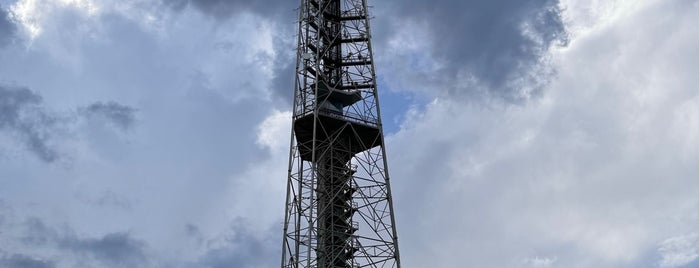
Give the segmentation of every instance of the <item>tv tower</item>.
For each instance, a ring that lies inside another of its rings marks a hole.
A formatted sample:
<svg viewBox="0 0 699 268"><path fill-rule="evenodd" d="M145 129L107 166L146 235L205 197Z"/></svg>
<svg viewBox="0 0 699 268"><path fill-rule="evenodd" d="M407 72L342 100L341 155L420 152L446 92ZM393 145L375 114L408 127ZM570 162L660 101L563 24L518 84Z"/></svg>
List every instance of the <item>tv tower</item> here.
<svg viewBox="0 0 699 268"><path fill-rule="evenodd" d="M366 0L301 0L299 15L299 29L290 154L282 253L282 268L312 267L317 268L400 267L398 246L380 112L371 42L370 25Z"/></svg>

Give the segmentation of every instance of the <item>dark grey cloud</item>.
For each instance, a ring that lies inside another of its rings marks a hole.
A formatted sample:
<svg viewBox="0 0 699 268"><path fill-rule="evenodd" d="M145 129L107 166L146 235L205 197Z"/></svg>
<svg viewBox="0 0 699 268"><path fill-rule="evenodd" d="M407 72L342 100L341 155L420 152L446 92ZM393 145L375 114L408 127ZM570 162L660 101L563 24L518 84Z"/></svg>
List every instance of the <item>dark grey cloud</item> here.
<svg viewBox="0 0 699 268"><path fill-rule="evenodd" d="M518 101L525 95L536 95L556 71L547 68L546 59L550 46L567 45L568 37L562 18L558 0L484 0L462 1L458 0L406 1L369 1L369 5L377 5L378 14L373 24L375 43L380 47L375 52L387 54L387 43L393 34L409 26L408 21L426 22L429 34L421 37L433 46L424 54L445 64L439 71L437 81L425 81L434 85L430 90L451 95L471 95L480 93L512 101ZM263 15L284 25L296 20L298 1L265 0L261 1L193 0L162 0L170 6L180 9L191 6L218 19L225 19L244 11ZM285 72L293 74L293 58L282 54L283 59L275 70L279 72L273 90L286 98L294 90L284 85L291 85L291 80ZM470 85L458 84L459 76L474 78ZM295 31L292 26L279 31ZM401 58L408 55L396 55ZM393 62L397 59L386 59Z"/></svg>
<svg viewBox="0 0 699 268"><path fill-rule="evenodd" d="M60 154L50 145L52 137L51 132L66 126L70 121L71 115L50 112L45 108L42 96L26 87L6 86L0 85L0 131L6 131L21 141L27 149L33 153L40 159L46 162L54 162L60 158ZM88 117L106 121L113 124L123 130L129 129L135 121L135 109L115 102L96 102L82 109L82 114Z"/></svg>
<svg viewBox="0 0 699 268"><path fill-rule="evenodd" d="M112 191L105 191L100 197L95 200L95 204L101 207L114 207L124 209L131 209L132 205L129 200L119 195Z"/></svg>
<svg viewBox="0 0 699 268"><path fill-rule="evenodd" d="M260 15L275 22L275 27L279 27L277 30L278 35L274 36L274 49L277 54L274 59L274 78L272 82L271 88L278 105L283 106L289 106L293 97L293 91L295 60L296 40L293 33L296 31L299 1L271 0L252 1L238 0L162 0L165 5L177 10L181 10L188 7L192 7L210 16L219 20L225 20L234 16L238 15L242 12L249 12ZM221 49L231 49L229 44L221 44Z"/></svg>
<svg viewBox="0 0 699 268"><path fill-rule="evenodd" d="M21 222L9 222L2 225L6 236L19 238L20 244L4 248L0 244L0 267L72 267L76 265L88 267L208 267L212 268L227 267L249 268L258 267L271 267L278 262L278 251L279 241L277 224L261 232L252 229L254 222L241 218L234 219L223 233L210 237L205 237L194 223L185 225L185 235L195 240L197 247L203 246L207 249L192 260L173 260L159 259L158 255L148 254L150 245L126 232L114 232L94 237L84 237L77 235L74 229L65 223L55 225L49 224L44 218L30 217ZM56 259L55 253L61 254ZM50 255L45 252L55 252Z"/></svg>
<svg viewBox="0 0 699 268"><path fill-rule="evenodd" d="M47 162L52 162L58 159L58 153L47 144L49 137L50 128L55 124L55 118L43 110L41 106L42 102L41 96L26 88L20 87L8 87L0 85L0 131L9 131L19 137L27 148L41 159Z"/></svg>
<svg viewBox="0 0 699 268"><path fill-rule="evenodd" d="M568 39L557 0L488 0L480 1L437 0L433 1L393 1L380 4L385 12L376 25L377 32L374 36L381 42L386 42L392 33L406 26L405 22L409 20L427 23L429 34L427 42L432 44L431 50L425 52L446 65L439 71L449 79L453 79L461 72L475 79L481 89L468 85L467 89L457 86L446 91L468 91L466 92L447 92L454 94L469 94L476 90L484 90L493 95L510 99L520 90L521 84L515 82L524 79L531 80L527 76L544 60L550 47L558 44L565 45Z"/></svg>
<svg viewBox="0 0 699 268"><path fill-rule="evenodd" d="M275 38L274 46L277 53L275 60L274 73L274 77L272 81L272 90L279 99L280 105L285 107L290 105L293 98L295 78L295 70L296 66L295 61L296 43L290 42L281 38Z"/></svg>
<svg viewBox="0 0 699 268"><path fill-rule="evenodd" d="M0 48L5 46L12 42L15 37L16 32L17 28L15 23L11 18L9 13L0 5Z"/></svg>
<svg viewBox="0 0 699 268"><path fill-rule="evenodd" d="M259 267L272 267L278 263L278 235L277 229L271 229L262 237L254 236L252 231L248 229L249 223L243 219L239 219L234 221L231 227L231 233L225 236L225 242L223 246L213 248L206 252L198 261L197 267L225 268L226 267L250 268Z"/></svg>
<svg viewBox="0 0 699 268"><path fill-rule="evenodd" d="M0 267L13 268L51 268L55 267L55 263L52 261L44 260L20 254L12 254L14 255L0 257Z"/></svg>
<svg viewBox="0 0 699 268"><path fill-rule="evenodd" d="M34 247L43 246L56 241L59 237L58 232L52 228L46 225L41 219L34 217L30 217L25 220L22 225L24 229L24 233L20 240L26 245Z"/></svg>
<svg viewBox="0 0 699 268"><path fill-rule="evenodd" d="M696 102L652 104L656 97L638 106L641 120L631 120L601 111L599 117L577 114L595 110L606 102L618 110L631 111L629 92L617 90L623 101L609 100L609 90L605 90L590 101L579 101L580 97L594 95L595 89L624 89L606 82L629 77L629 67L645 66L642 60L616 68L607 78L594 71L587 75L561 69L561 77L572 82L553 88L552 105L575 99L571 109L563 110L533 104L522 109L471 107L456 99L440 107L454 106L446 111L411 111L397 135L403 142L387 140L396 153L389 153L395 185L396 214L406 263L424 266L524 267L518 256L559 260L551 266L572 267L593 263L598 267L644 267L604 260L607 242L629 257L637 251L597 237L631 237L623 230L640 230L643 242L626 239L620 242L651 247L655 236L696 224L696 189L680 195L672 191L650 191L682 177L696 178L696 139L681 139L692 134ZM75 235L35 221L32 234L22 240L5 239L10 228L0 228L1 250L23 249L9 252L30 258L51 256L60 265L80 257L88 263L61 267L114 267L107 259L93 266L94 256L135 255L133 263L148 255L144 248L150 245L176 263L189 261L196 265L182 267L243 266L269 267L278 263L279 224L268 240L241 226L221 240L205 236L217 232L223 218L244 214L230 209L231 205L258 208L253 220L259 225L265 215L275 215L277 210L255 198L229 200L220 196L235 195L266 178L277 177L276 185L283 185L285 176L269 176L286 165L283 154L256 155L253 130L272 106L266 102L246 99L232 104L220 95L198 88L182 97L183 77L197 66L211 66L209 54L195 52L211 50L198 42L216 41L215 34L194 34L214 27L197 16L163 26L162 44L151 40L150 33L141 33L134 22L119 17L96 21L101 15L93 17L86 24L75 20L78 10L72 6L67 14L68 23L50 19L32 49L6 54L0 64L3 78L45 89L46 103L58 96L64 103L79 99L98 99L105 95L140 101L138 125L142 127L132 152L122 159L96 159L89 152L68 170L52 167L26 168L24 164L0 160L0 195L17 205L17 212L44 211L53 222L65 219L80 223ZM695 42L672 46L682 33L641 31L652 39L633 39L629 29L648 28L649 16L642 16L637 20L628 19L631 28L610 28L575 48L587 51L563 57L564 65L583 59L580 70L601 70L594 63L640 58L637 52L621 58L614 53L632 51L638 47L617 46L619 40L645 45L663 57L651 57L672 74L670 83L660 82L652 85L677 85L677 74L694 68L671 68L679 58L695 64L687 56L664 61L664 57L682 54L683 49L696 47ZM377 54L387 54L379 45L404 24L387 22L405 19L426 20L429 32L435 33L440 22L457 31L466 18L436 18L436 7L416 11L420 3L404 3L403 7L381 9L375 21ZM681 124L671 139L662 136L668 125L637 128L640 138L611 147L599 137L617 139L609 134L596 135L598 124L627 127L629 122L644 124L648 119ZM111 211L110 207L86 206L69 201L76 187L91 193L110 188L134 201L132 212ZM431 49L426 52L447 61L447 76L462 69L477 75L468 61L449 58L449 54L477 60L481 54ZM174 233L167 228L181 228L183 222L198 222L186 228L189 236L219 243L202 243L191 247L165 238ZM430 40L438 47L459 47L460 42L507 39L487 36L481 36L447 36ZM612 219L619 212L648 215L651 210L661 219L690 219L688 224L655 223L645 229L646 217L627 216L628 221ZM629 184L614 182L619 178L638 178L637 168L664 180L649 187L636 188L638 179ZM71 35L71 26L99 25L98 36L82 40ZM665 193L673 198L651 199L656 207L625 196L637 193ZM112 233L111 238L94 234L95 229L103 229L121 225L144 237L135 237L126 233ZM236 59L226 60L231 63L213 66L235 79L250 75L230 66ZM485 64L508 49L483 47ZM121 245L123 254L96 253L92 247L110 248L106 244ZM630 149L633 154L612 156L595 148ZM569 127L544 126L548 120L560 125L590 123L588 131ZM278 76L280 93L291 94L291 83L286 87L283 76ZM682 29L685 24L698 16L686 17L669 29ZM274 185L263 185L259 192L272 197ZM174 256L176 252L192 253L210 250L202 256ZM437 0L434 5L468 6L476 3L449 3ZM520 74L527 65L510 70L507 79ZM492 93L506 95L512 87L503 85ZM374 5L389 5L397 0L369 0ZM231 177L249 166L259 171ZM74 245L66 252L55 246L60 242ZM682 188L697 189L692 181L682 180ZM126 9L130 18L148 12ZM659 106L685 109L659 113ZM184 25L196 30L180 32L171 29ZM620 79L638 82L628 86L637 92L640 79ZM658 44L658 36L671 36L672 40ZM521 62L534 64L546 56L537 52L541 57ZM679 85L662 90L672 96ZM81 63L80 68L71 69L71 59ZM105 5L100 14L115 14ZM190 6L189 1L183 1L174 9ZM694 93L681 96L684 101L691 101ZM689 209L667 211L679 204ZM548 47L535 42L527 45L534 48ZM41 10L44 17L59 11ZM593 181L603 172L604 183ZM605 33L621 34L614 38L603 37ZM642 96L655 96L659 93L651 90ZM445 246L437 250L429 246L437 243ZM628 201L631 206L609 206ZM283 159L278 162L264 160L271 157ZM648 161L614 161L638 158ZM388 70L379 66L379 76ZM666 156L684 156L680 161ZM604 199L607 194L622 198ZM685 172L668 175L668 170ZM662 18L675 15L661 12ZM654 72L638 71L645 76Z"/></svg>
<svg viewBox="0 0 699 268"><path fill-rule="evenodd" d="M135 120L135 109L131 107L111 101L109 102L97 102L90 105L86 107L84 111L86 115L90 117L97 116L102 117L123 130L129 129L133 124Z"/></svg>
<svg viewBox="0 0 699 268"><path fill-rule="evenodd" d="M70 226L64 226L56 227L48 225L41 218L31 217L24 221L21 225L23 229L20 240L23 244L31 248L55 248L59 249L65 253L71 253L79 260L87 259L94 260L107 267L142 267L149 263L148 257L145 251L146 247L145 243L139 240L132 238L130 234L125 232L119 232L109 233L100 237L89 237L85 238L77 236ZM49 266L35 266L38 267L51 267ZM48 265L53 263L46 262Z"/></svg>
<svg viewBox="0 0 699 268"><path fill-rule="evenodd" d="M284 18L290 18L292 14L295 14L294 9L298 4L298 1L266 0L251 1L241 0L163 0L166 5L176 9L182 9L188 6L192 6L205 13L213 16L219 19L225 19L242 12L252 12L265 15L276 14L285 14Z"/></svg>
<svg viewBox="0 0 699 268"><path fill-rule="evenodd" d="M144 251L146 245L142 242L134 239L127 233L119 232L121 233L111 233L99 238L93 238L81 239L73 235L68 236L59 241L59 247L69 250L79 254L85 254L90 255L109 267L142 267L147 264L147 257Z"/></svg>

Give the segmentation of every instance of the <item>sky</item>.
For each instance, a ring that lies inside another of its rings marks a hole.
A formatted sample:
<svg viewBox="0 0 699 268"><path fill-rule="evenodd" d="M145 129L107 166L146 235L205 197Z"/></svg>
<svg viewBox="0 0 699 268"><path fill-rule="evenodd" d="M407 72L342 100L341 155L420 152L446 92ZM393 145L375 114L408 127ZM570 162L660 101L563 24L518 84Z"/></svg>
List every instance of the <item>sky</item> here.
<svg viewBox="0 0 699 268"><path fill-rule="evenodd" d="M376 65L402 267L615 267L699 268L699 88L699 0L435 0L431 1L369 0ZM298 0L0 0L0 267L274 267L280 264L282 227L289 146Z"/></svg>

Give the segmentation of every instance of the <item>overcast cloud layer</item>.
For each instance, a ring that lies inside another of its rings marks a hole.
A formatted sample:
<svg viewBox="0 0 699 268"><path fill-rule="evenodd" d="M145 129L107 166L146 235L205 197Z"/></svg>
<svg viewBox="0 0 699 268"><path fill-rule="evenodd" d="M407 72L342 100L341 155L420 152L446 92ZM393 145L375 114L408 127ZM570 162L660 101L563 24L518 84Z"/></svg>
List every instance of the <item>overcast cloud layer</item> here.
<svg viewBox="0 0 699 268"><path fill-rule="evenodd" d="M370 1L374 42L386 130L389 164L393 185L402 262L405 267L699 267L699 92L696 74L699 64L699 0L602 1L414 1ZM285 188L294 61L296 6L295 1L139 0L0 0L0 267L271 267L278 266Z"/></svg>

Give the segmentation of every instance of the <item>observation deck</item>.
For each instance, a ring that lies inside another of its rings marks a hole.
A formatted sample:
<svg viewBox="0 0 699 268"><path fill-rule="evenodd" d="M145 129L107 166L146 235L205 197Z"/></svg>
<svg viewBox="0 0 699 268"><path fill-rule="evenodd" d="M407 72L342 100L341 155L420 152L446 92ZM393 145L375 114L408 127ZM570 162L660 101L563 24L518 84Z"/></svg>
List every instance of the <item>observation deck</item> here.
<svg viewBox="0 0 699 268"><path fill-rule="evenodd" d="M359 90L336 89L328 86L323 82L317 85L316 108L297 116L294 121L294 132L302 160L313 161L313 141L320 142L329 140L344 145L348 151L353 155L381 145L382 139L379 127L378 120L349 112L345 108L363 100ZM325 144L316 144L316 156L321 156ZM316 130L314 138L314 123Z"/></svg>

